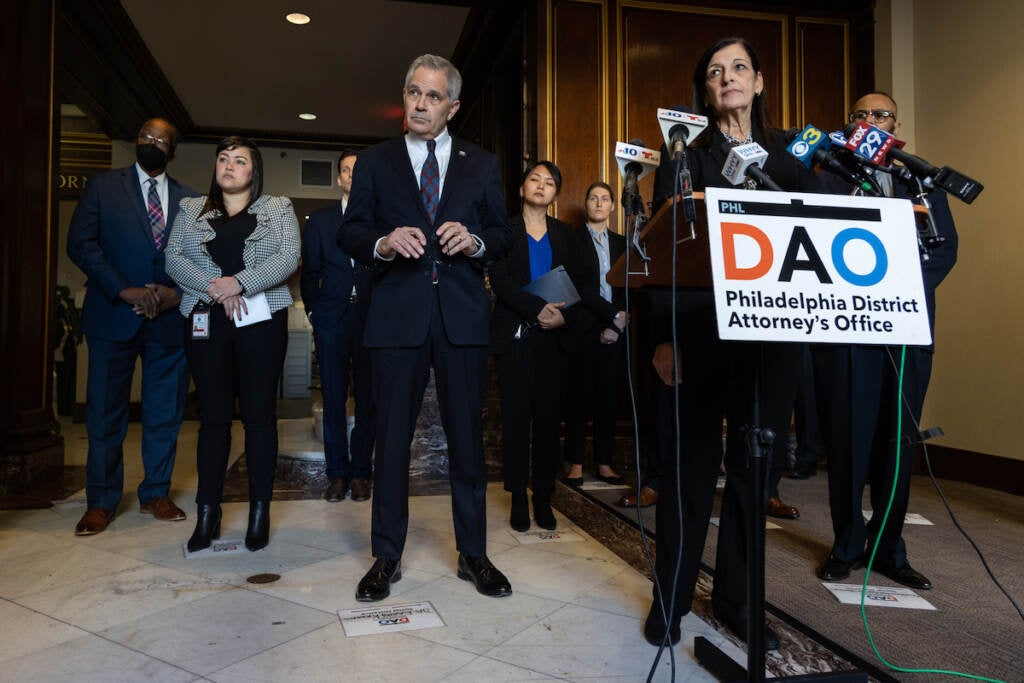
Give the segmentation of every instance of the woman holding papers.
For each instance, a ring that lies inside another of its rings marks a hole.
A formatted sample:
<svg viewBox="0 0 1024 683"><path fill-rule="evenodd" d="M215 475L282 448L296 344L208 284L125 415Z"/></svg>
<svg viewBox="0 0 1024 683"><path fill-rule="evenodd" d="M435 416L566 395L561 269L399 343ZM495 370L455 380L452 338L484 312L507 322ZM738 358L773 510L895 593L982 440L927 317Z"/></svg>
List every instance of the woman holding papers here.
<svg viewBox="0 0 1024 683"><path fill-rule="evenodd" d="M560 273L553 273L541 284L535 281L563 265L574 288L578 289L579 255L570 225L546 215L561 186L561 174L557 166L548 161L538 161L527 167L521 186L522 214L510 221L514 240L508 255L490 268L490 283L496 298L491 324L492 351L495 355L502 415L504 488L512 494L510 524L516 531L527 531L531 524L526 490L532 469L533 510L536 523L547 530L557 527L550 505L557 467L564 391L563 371L573 342L567 323L573 317L565 299L547 299L523 289L534 282L533 291L543 291L539 286Z"/></svg>
<svg viewBox="0 0 1024 683"><path fill-rule="evenodd" d="M653 645L680 640L680 618L690 611L723 456L722 425L724 417L728 426L724 462L727 475L721 506L712 601L713 615L743 640L749 628L764 629L766 649L778 649L778 639L765 623L748 624L746 586L747 560L745 518L754 514L743 426L754 424L754 378L760 376L758 424L776 431L772 458L782 464L795 400L802 352L801 344L765 344L719 340L711 290L678 290L673 297L672 292L652 293L652 334L656 349L652 361L660 380L665 419L660 423L661 442L679 446L661 454L663 484L657 506L658 548L656 567L660 595L656 592L645 626L645 636ZM709 124L686 151L694 188L752 186L744 178L726 179L722 173L734 146L758 142L769 154L762 170L786 191L820 192L816 176L787 153L781 133L770 126L763 75L756 52L742 37L719 40L705 51L694 68L692 84L692 111L708 117ZM655 208L674 197L675 164L665 152L655 180ZM674 385L678 384L679 412L674 413ZM676 307L675 327L670 313L673 302ZM790 507L790 518L799 513Z"/></svg>
<svg viewBox="0 0 1024 683"><path fill-rule="evenodd" d="M251 552L264 548L269 542L269 510L278 449L276 395L287 343L287 309L293 302L285 282L298 267L301 241L296 216L288 198L262 195L262 158L256 145L243 137L229 137L219 142L209 195L183 200L166 249L166 270L182 289L181 312L185 319L186 353L196 387L201 421L197 451L198 484L196 529L187 544L190 553L208 547L220 534L222 489L228 460L236 396L245 432L245 450L249 479L250 506L245 545Z"/></svg>
<svg viewBox="0 0 1024 683"><path fill-rule="evenodd" d="M626 316L624 287L611 287L606 279L609 269L626 250L626 238L608 229L609 217L615 208L614 192L608 184L599 181L591 184L585 195L586 223L573 234L581 259L581 276L589 285L580 293L583 297L576 331L578 350L571 367L570 397L566 421L565 459L571 465L565 483L578 486L583 484L583 463L587 420L593 423L593 450L597 479L609 484L621 485L625 482L611 467L615 427L622 381L625 376L627 363L625 336Z"/></svg>

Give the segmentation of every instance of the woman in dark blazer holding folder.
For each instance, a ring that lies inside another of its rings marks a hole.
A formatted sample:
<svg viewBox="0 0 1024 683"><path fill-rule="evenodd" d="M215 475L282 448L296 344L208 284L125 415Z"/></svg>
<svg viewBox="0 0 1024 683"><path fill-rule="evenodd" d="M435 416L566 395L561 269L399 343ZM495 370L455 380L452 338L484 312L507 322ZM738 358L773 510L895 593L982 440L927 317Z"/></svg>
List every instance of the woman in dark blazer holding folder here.
<svg viewBox="0 0 1024 683"><path fill-rule="evenodd" d="M579 257L571 226L546 214L561 188L561 172L551 161L537 161L526 168L521 186L522 214L510 221L514 237L511 249L505 258L494 264L490 271L490 282L496 297L491 326L492 348L497 368L502 416L504 488L512 494L510 524L516 531L527 531L531 525L526 489L532 471L534 520L541 528L554 529L557 525L550 506L558 461L560 429L564 391L563 371L572 342L567 323L572 317L569 311L563 309L565 302L549 302L524 290L524 286L559 266L564 266L575 284L579 282Z"/></svg>

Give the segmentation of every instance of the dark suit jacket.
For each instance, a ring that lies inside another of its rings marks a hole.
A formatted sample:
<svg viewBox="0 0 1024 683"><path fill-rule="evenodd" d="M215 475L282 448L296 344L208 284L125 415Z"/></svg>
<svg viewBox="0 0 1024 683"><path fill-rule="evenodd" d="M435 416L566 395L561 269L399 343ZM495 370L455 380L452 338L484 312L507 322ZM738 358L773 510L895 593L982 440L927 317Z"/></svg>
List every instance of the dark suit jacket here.
<svg viewBox="0 0 1024 683"><path fill-rule="evenodd" d="M923 282L931 330L934 335L935 303L935 290L954 267L958 254L958 235L945 192L941 190L935 190L928 195L936 230L945 240L940 246L930 252L929 259L921 263ZM823 174L822 184L826 191L836 194L850 195L853 189L852 185L834 176ZM893 197L916 201L915 197L902 182L893 177Z"/></svg>
<svg viewBox="0 0 1024 683"><path fill-rule="evenodd" d="M126 341L137 333L146 319L134 313L131 306L119 299L119 292L128 287L140 287L153 282L176 288L175 282L165 273L163 251L156 249L136 169L134 165L104 172L91 177L73 215L68 233L67 252L70 258L88 277L87 288L82 317L82 327L85 335L117 341ZM184 344L181 317L176 309L170 309L151 321L160 341L168 345ZM166 244L182 199L199 194L168 176L168 202Z"/></svg>
<svg viewBox="0 0 1024 683"><path fill-rule="evenodd" d="M496 157L475 145L453 137L451 155L435 220L432 224L420 197L418 180L413 172L404 137L397 137L361 153L354 171L352 191L338 237L341 249L374 270L372 297L363 344L372 348L418 347L426 342L435 296L439 295L440 312L449 341L456 345L488 346L489 299L484 284L483 267L506 253L511 238L502 193L501 178ZM425 256L414 260L397 256L390 262L374 259L375 241L401 226L420 227L428 241ZM460 254L445 257L438 244L436 229L446 221L459 221L483 241L486 252L480 260ZM433 263L437 262L438 284L430 284Z"/></svg>
<svg viewBox="0 0 1024 683"><path fill-rule="evenodd" d="M524 322L537 323L537 316L547 303L541 298L522 289L531 279L528 236L522 216L516 216L511 222L513 241L507 256L493 264L489 270L491 286L497 298L492 316L491 326L492 340L491 351L496 354L503 354L511 350L517 326ZM574 238L572 228L567 224L548 215L546 222L552 253L552 269L564 265L578 291L583 285L581 278L581 256L579 246ZM577 320L576 311L580 308L578 304L562 311L567 324L556 330L560 343L565 350L573 350L575 341L570 335Z"/></svg>
<svg viewBox="0 0 1024 683"><path fill-rule="evenodd" d="M357 294L356 310L363 320L369 305L370 271L360 264L352 265L350 256L339 247L337 237L343 217L340 201L336 206L323 208L310 215L304 234L302 248L302 271L300 283L301 293L306 310L315 326L327 329L339 324L348 309L353 286Z"/></svg>
<svg viewBox="0 0 1024 683"><path fill-rule="evenodd" d="M619 329L614 325L613 319L616 313L625 309L625 292L623 287L612 287L612 302L606 301L600 294L600 268L597 248L586 225L574 231L574 236L581 258L582 271L581 276L584 286L580 292L582 299L579 315L578 333L596 339L605 328ZM610 263L614 264L626 250L626 238L610 230L606 230L610 255Z"/></svg>

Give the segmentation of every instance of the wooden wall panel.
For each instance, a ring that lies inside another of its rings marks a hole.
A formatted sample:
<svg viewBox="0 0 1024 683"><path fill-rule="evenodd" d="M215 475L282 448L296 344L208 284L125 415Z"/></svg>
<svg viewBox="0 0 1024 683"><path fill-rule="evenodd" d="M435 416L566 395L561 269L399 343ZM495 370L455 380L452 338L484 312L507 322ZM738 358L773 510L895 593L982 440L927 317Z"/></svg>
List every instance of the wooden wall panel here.
<svg viewBox="0 0 1024 683"><path fill-rule="evenodd" d="M602 56L603 30L601 5L593 2L557 2L553 8L552 77L550 81L550 100L554 106L551 158L563 173L563 184L556 207L556 216L575 226L581 226L585 219L583 194L591 182L604 178L603 162L608 144L603 135L608 109L605 93L606 76ZM544 153L538 149L537 158Z"/></svg>
<svg viewBox="0 0 1024 683"><path fill-rule="evenodd" d="M850 88L847 64L849 48L849 29L845 22L829 22L798 19L796 31L796 77L797 97L796 116L792 125L801 126L811 124L826 131L842 129L851 102L848 95Z"/></svg>

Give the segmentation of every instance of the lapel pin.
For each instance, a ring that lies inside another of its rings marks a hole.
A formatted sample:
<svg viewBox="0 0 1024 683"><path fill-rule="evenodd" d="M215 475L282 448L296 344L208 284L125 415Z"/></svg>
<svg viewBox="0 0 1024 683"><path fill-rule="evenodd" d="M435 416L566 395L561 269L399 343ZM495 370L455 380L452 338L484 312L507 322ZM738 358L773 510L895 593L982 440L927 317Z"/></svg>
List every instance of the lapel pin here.
<svg viewBox="0 0 1024 683"><path fill-rule="evenodd" d="M458 156L463 157L467 156L465 151L460 149L459 151L458 149Z"/></svg>

